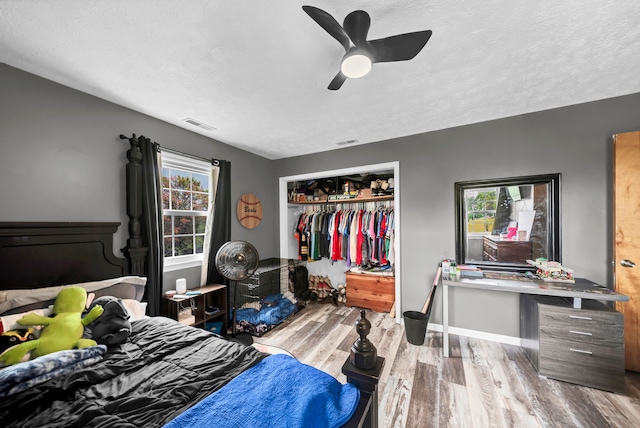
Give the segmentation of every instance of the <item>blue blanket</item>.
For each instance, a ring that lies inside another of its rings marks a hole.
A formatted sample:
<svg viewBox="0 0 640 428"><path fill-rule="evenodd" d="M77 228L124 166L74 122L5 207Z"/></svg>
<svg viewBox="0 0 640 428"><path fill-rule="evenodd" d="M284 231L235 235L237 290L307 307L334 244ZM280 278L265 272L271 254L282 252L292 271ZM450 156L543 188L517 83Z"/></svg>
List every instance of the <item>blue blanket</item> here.
<svg viewBox="0 0 640 428"><path fill-rule="evenodd" d="M6 397L24 390L58 376L73 372L81 368L94 364L102 359L102 355L106 352L106 345L98 345L96 346L80 349L67 350L51 353L28 361L4 368L0 372L0 397Z"/></svg>
<svg viewBox="0 0 640 428"><path fill-rule="evenodd" d="M280 294L274 294L264 297L260 303L260 310L253 308L246 308L238 309L236 316L238 322L242 320L246 321L251 324L257 325L262 323L271 326L279 324L284 320L297 311L297 305L293 303L287 298Z"/></svg>
<svg viewBox="0 0 640 428"><path fill-rule="evenodd" d="M267 426L272 428L285 427L289 428L338 427L344 424L355 411L359 400L359 390L351 384L342 384L328 374L298 361L289 355L280 354L267 357L255 366L239 375L221 389L215 392L167 424L164 428L197 427L217 427L234 428Z"/></svg>

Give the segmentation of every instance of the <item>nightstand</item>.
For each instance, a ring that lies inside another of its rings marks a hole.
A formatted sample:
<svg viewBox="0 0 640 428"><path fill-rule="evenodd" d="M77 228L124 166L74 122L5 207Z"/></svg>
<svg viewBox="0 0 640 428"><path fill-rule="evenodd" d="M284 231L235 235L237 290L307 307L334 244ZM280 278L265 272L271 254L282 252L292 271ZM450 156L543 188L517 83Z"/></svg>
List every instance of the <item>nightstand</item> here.
<svg viewBox="0 0 640 428"><path fill-rule="evenodd" d="M177 320L184 324L206 329L208 323L217 322L222 322L222 329L218 334L226 334L228 326L227 305L227 286L218 284L214 284L188 290L188 292L199 292L199 294L192 295L187 298L179 298L163 296L162 303L162 314L167 317Z"/></svg>

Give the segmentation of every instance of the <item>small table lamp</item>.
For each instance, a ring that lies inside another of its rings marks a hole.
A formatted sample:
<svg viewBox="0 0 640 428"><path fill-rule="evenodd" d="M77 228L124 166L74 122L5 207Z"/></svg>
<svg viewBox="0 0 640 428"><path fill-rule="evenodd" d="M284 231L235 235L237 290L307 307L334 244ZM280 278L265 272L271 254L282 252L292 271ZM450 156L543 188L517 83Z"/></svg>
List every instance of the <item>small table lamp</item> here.
<svg viewBox="0 0 640 428"><path fill-rule="evenodd" d="M186 279L184 278L180 278L176 280L176 290L177 294L185 294L187 290L186 281Z"/></svg>

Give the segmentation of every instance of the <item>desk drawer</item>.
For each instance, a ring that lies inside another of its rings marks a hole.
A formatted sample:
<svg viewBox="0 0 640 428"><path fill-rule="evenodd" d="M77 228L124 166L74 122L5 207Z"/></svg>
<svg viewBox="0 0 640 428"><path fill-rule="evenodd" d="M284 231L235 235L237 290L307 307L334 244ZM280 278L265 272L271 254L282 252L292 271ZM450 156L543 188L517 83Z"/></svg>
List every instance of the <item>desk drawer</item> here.
<svg viewBox="0 0 640 428"><path fill-rule="evenodd" d="M594 300L582 300L582 309L573 308L571 299L547 296L521 295L521 334L524 351L540 375L555 379L614 392L624 392L625 386L624 357L624 315L604 304Z"/></svg>
<svg viewBox="0 0 640 428"><path fill-rule="evenodd" d="M556 339L540 336L540 345L539 374L548 377L569 382L611 391L624 392L624 349L622 345L617 346L603 345L578 341Z"/></svg>
<svg viewBox="0 0 640 428"><path fill-rule="evenodd" d="M540 305L540 337L562 340L568 340L585 343L590 343L608 346L622 346L624 341L624 322L622 313L610 310L604 305L601 311L545 305Z"/></svg>
<svg viewBox="0 0 640 428"><path fill-rule="evenodd" d="M483 239L483 260L488 261L497 261L498 249L496 243L487 239Z"/></svg>

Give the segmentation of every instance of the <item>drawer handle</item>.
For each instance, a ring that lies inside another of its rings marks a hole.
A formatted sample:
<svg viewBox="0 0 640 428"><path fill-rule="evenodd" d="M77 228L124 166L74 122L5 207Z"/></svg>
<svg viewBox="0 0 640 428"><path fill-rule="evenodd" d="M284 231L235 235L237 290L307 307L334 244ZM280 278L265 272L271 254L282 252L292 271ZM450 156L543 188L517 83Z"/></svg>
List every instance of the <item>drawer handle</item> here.
<svg viewBox="0 0 640 428"><path fill-rule="evenodd" d="M588 336L592 336L592 333L588 332L583 332L570 330L569 332L573 334L583 335Z"/></svg>
<svg viewBox="0 0 640 428"><path fill-rule="evenodd" d="M582 350L571 348L568 349L572 352L575 352L585 354L592 355L592 352L590 351Z"/></svg>
<svg viewBox="0 0 640 428"><path fill-rule="evenodd" d="M591 317L581 316L573 315L569 315L570 318L577 319L588 320L592 320L592 318Z"/></svg>

